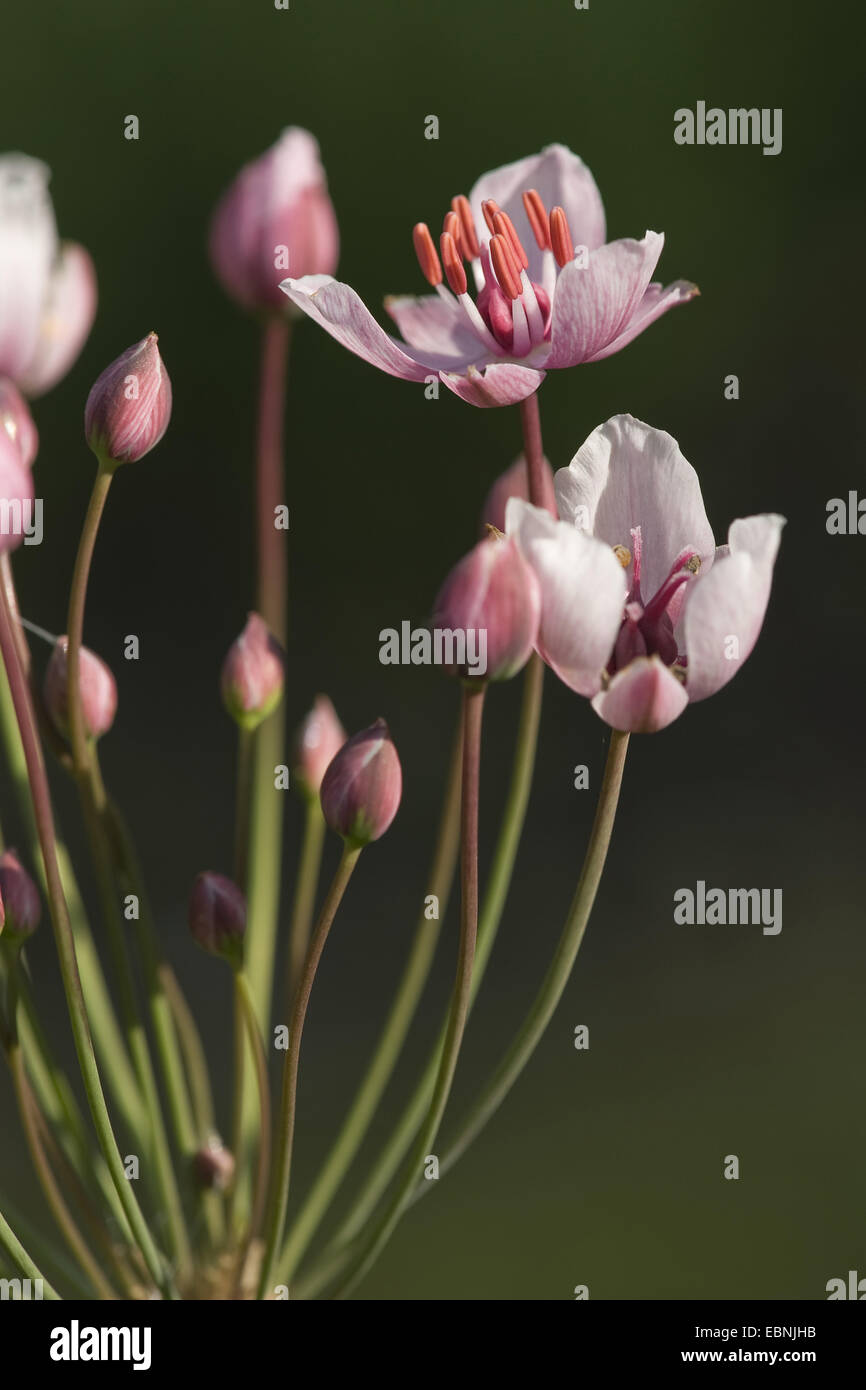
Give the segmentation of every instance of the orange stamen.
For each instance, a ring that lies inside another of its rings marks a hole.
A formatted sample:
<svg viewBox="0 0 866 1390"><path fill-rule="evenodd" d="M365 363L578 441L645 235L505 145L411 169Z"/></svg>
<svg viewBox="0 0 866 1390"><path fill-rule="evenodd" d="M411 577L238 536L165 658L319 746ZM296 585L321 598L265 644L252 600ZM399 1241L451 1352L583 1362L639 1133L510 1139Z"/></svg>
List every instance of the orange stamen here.
<svg viewBox="0 0 866 1390"><path fill-rule="evenodd" d="M500 211L499 205L493 199L482 202L482 211L487 227L491 233L495 233L494 222L494 215Z"/></svg>
<svg viewBox="0 0 866 1390"><path fill-rule="evenodd" d="M574 247L567 218L563 207L557 206L551 210L549 221L551 244L558 266L563 267L574 258Z"/></svg>
<svg viewBox="0 0 866 1390"><path fill-rule="evenodd" d="M443 282L442 270L437 252L427 224L418 222L413 229L413 244L423 274L430 285L434 288Z"/></svg>
<svg viewBox="0 0 866 1390"><path fill-rule="evenodd" d="M480 250L470 204L468 198L464 195L458 195L451 201L451 208L457 215L460 222L462 238L462 252L469 260L479 257Z"/></svg>
<svg viewBox="0 0 866 1390"><path fill-rule="evenodd" d="M443 233L452 237L459 257L463 255L462 234L460 220L456 213L452 210L447 213L444 219L443 226Z"/></svg>
<svg viewBox="0 0 866 1390"><path fill-rule="evenodd" d="M448 284L455 295L461 296L467 292L467 279L463 263L458 250L453 234L445 230L440 237L440 248L443 267Z"/></svg>
<svg viewBox="0 0 866 1390"><path fill-rule="evenodd" d="M498 281L507 296L513 300L519 298L521 293L521 285L519 269L508 241L504 235L496 234L491 237L489 246L493 267Z"/></svg>
<svg viewBox="0 0 866 1390"><path fill-rule="evenodd" d="M550 233L547 213L543 202L537 190L531 189L522 194L525 210L538 246L542 250L547 250L551 248Z"/></svg>
<svg viewBox="0 0 866 1390"><path fill-rule="evenodd" d="M505 236L520 268L527 269L529 264L528 257L508 214L500 211L494 215L494 229L496 233Z"/></svg>

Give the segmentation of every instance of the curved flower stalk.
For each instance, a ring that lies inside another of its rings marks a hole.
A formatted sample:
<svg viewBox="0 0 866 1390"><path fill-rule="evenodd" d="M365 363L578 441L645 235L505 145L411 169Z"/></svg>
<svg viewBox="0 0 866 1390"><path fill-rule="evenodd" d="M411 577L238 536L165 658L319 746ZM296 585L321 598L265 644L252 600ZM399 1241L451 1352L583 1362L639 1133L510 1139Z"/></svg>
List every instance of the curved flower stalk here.
<svg viewBox="0 0 866 1390"><path fill-rule="evenodd" d="M691 702L703 699L725 686L752 651L763 625L784 518L767 513L733 521L725 545L717 547L705 512L697 475L671 436L624 414L613 418L593 432L567 468L557 471L555 482L560 521L518 499L508 502L507 524L537 574L543 605L537 650L568 687L591 699L596 712L613 728L631 732L652 732L667 727Z"/></svg>
<svg viewBox="0 0 866 1390"><path fill-rule="evenodd" d="M59 242L52 204L48 193L49 169L39 160L16 153L0 156L0 374L10 377L27 396L39 396L56 384L75 362L88 335L95 316L97 294L95 272L89 254L77 243Z"/></svg>
<svg viewBox="0 0 866 1390"><path fill-rule="evenodd" d="M435 293L424 297L387 297L385 304L404 340L387 335L351 287L324 274L288 278L281 287L293 302L347 348L390 375L421 383L434 374L454 393L479 408L520 402L536 391L547 371L600 360L622 349L667 310L695 296L697 287L683 280L664 287L652 278L664 244L664 235L648 230L642 240L624 239L606 243L604 208L594 179L581 158L557 143L536 154L481 176L469 195L454 197L437 244L426 223L416 224L413 235L421 270ZM475 297L468 290L471 275Z"/></svg>

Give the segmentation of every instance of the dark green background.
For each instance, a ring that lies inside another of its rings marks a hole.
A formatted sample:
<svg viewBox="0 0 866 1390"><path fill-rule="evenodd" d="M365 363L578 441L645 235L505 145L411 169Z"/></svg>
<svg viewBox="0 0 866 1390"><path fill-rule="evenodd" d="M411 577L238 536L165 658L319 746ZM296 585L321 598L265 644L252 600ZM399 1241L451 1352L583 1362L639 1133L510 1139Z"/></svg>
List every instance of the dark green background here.
<svg viewBox="0 0 866 1390"><path fill-rule="evenodd" d="M47 512L45 545L15 557L25 615L55 631L63 628L69 576L93 467L80 427L86 392L100 370L126 346L156 328L176 394L171 430L155 454L118 476L97 550L85 638L117 671L121 710L102 757L137 832L165 935L203 1018L217 1076L226 1077L230 1028L226 973L194 952L183 921L193 873L230 865L234 739L216 693L220 661L252 601L251 448L258 333L214 283L203 248L212 205L239 166L296 123L318 135L342 229L341 273L375 308L386 293L422 290L409 232L483 172L560 140L584 156L603 192L611 238L664 230L663 279L693 278L703 293L606 363L549 377L540 396L548 457L562 467L595 424L624 409L673 433L699 472L717 539L735 516L773 509L789 517L764 636L735 683L658 736L634 739L607 876L573 982L532 1065L474 1150L405 1221L361 1293L375 1299L568 1299L579 1282L596 1298L823 1298L826 1280L866 1266L863 1238L863 538L826 535L825 502L862 484L862 314L856 306L863 236L853 135L860 121L851 7L747 0L595 0L581 13L569 1L412 4L390 0L294 0L288 13L256 3L80 4L19 9L5 20L2 143L48 161L61 234L84 241L97 261L101 300L95 331L73 371L35 410L43 441L36 474ZM424 877L457 694L437 672L379 666L378 629L424 618L445 570L473 542L483 493L520 447L517 411L482 412L378 374L307 323L297 332L287 407L293 610L286 711L293 724L324 688L351 730L386 715L404 762L406 793L396 825L363 862L321 970L304 1042L297 1187L312 1174L360 1075L406 952ZM541 979L573 888L594 794L572 790L572 766L585 761L597 787L607 732L587 706L550 677L530 819L500 941L468 1032L451 1111L452 1123L502 1051ZM754 927L675 927L672 894L701 877L711 885L782 887L785 928L773 939ZM702 99L709 105L784 108L784 149L676 147L672 112ZM490 697L482 807L485 863L507 781L519 681ZM438 1024L453 969L457 923L450 913L434 978L388 1105L393 1112ZM2 1183L36 1204L32 1178L9 1171L22 1160L6 1075L0 1078ZM48 926L30 953L58 1040L69 1041ZM292 881L298 814L292 802L285 879ZM141 635L141 662L122 661L122 637ZM740 1155L740 1181L722 1180L723 1155ZM590 1052L572 1048L576 1024L590 1025ZM126 114L140 116L140 141L122 138ZM740 401L723 400L726 374L739 375ZM428 113L441 119L438 143L422 137ZM62 818L73 821L68 788L57 786Z"/></svg>

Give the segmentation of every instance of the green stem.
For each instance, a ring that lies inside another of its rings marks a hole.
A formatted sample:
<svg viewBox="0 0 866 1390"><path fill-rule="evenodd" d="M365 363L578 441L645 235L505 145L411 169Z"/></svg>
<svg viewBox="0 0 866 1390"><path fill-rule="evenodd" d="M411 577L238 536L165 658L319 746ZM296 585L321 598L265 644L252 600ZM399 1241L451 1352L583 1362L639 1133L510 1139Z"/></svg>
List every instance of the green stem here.
<svg viewBox="0 0 866 1390"><path fill-rule="evenodd" d="M304 968L295 996L289 1028L289 1043L284 1064L281 1104L270 1202L265 1227L266 1243L257 1296L263 1298L270 1283L279 1246L282 1239L290 1185L301 1039L310 997L318 968L330 929L362 850L346 843L333 880L320 912L310 943Z"/></svg>
<svg viewBox="0 0 866 1390"><path fill-rule="evenodd" d="M539 657L533 655L525 673L522 705L509 790L479 919L478 940L472 984L471 1002L477 997L497 933L513 873L516 856L525 820L535 764L543 689L544 667ZM364 1185L329 1245L327 1264L331 1267L334 1247L352 1242L370 1219L416 1134L429 1104L441 1060L447 1026L446 1016L425 1067L405 1108L371 1170ZM324 1277L317 1264L304 1284L304 1295L319 1288Z"/></svg>
<svg viewBox="0 0 866 1390"><path fill-rule="evenodd" d="M616 814L629 739L628 733L612 731L596 813L579 880L553 959L533 1004L517 1036L488 1084L472 1108L440 1161L440 1174L446 1172L467 1149L502 1103L532 1056L554 1013L569 979L590 917L607 856ZM423 1194L419 1187L414 1198Z"/></svg>
<svg viewBox="0 0 866 1390"><path fill-rule="evenodd" d="M435 848L427 882L425 901L419 912L414 942L391 1008L365 1076L332 1149L289 1232L279 1265L279 1282L288 1284L362 1143L401 1052L430 971L446 910L456 863L459 838L463 724L462 706L457 726ZM427 919L426 900L432 894L437 900L437 917Z"/></svg>
<svg viewBox="0 0 866 1390"><path fill-rule="evenodd" d="M465 685L463 693L463 766L461 808L461 922L456 977L444 1046L429 1108L403 1170L381 1216L339 1280L332 1297L340 1299L347 1297L372 1266L398 1223L438 1133L451 1090L469 1011L478 921L478 837L481 737L485 687Z"/></svg>
<svg viewBox="0 0 866 1390"><path fill-rule="evenodd" d="M307 797L303 839L297 873L289 935L286 981L286 1005L289 1010L300 977L308 946L315 906L315 899L320 872L326 827L318 794Z"/></svg>
<svg viewBox="0 0 866 1390"><path fill-rule="evenodd" d="M176 1297L173 1283L153 1241L125 1171L111 1123L97 1066L76 956L75 944L59 871L50 795L29 692L18 658L5 595L0 593L0 649L6 669L24 751L47 887L47 892L62 978L82 1077L99 1142L117 1192L149 1274L165 1298Z"/></svg>
<svg viewBox="0 0 866 1390"><path fill-rule="evenodd" d="M56 850L61 883L69 914L89 1017L99 1060L126 1128L130 1134L141 1134L146 1123L136 1080L111 1000L69 856L63 844L56 840ZM47 880L41 855L34 811L21 737L6 673L4 668L0 673L0 731L12 780L17 796L19 811L25 824L33 860L43 891L47 893Z"/></svg>
<svg viewBox="0 0 866 1390"><path fill-rule="evenodd" d="M266 1053L247 978L241 968L234 971L236 1003L236 1012L242 1016L246 1027L249 1045L254 1060L259 1106L259 1126L257 1168L250 1221L238 1261L238 1281L242 1276L246 1252L259 1231L266 1203L271 1144L271 1112Z"/></svg>
<svg viewBox="0 0 866 1390"><path fill-rule="evenodd" d="M49 1300L60 1301L60 1296L41 1272L17 1237L0 1211L0 1246L24 1278L33 1281L40 1281L44 1297Z"/></svg>
<svg viewBox="0 0 866 1390"><path fill-rule="evenodd" d="M83 628L88 580L99 525L113 477L113 471L100 463L92 490L79 542L71 583L67 627L67 699L70 746L76 775L80 778L86 774L89 762L88 739L84 715L80 676L80 657L83 638Z"/></svg>

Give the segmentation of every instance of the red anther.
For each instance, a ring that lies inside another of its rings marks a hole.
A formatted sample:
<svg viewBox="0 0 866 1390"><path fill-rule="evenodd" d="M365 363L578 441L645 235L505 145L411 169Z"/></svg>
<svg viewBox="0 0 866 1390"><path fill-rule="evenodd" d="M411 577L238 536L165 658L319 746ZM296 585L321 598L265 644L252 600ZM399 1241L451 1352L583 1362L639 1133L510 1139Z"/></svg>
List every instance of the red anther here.
<svg viewBox="0 0 866 1390"><path fill-rule="evenodd" d="M527 269L529 264L528 257L508 214L500 211L494 215L494 229L496 233L505 236L516 259L520 268Z"/></svg>
<svg viewBox="0 0 866 1390"><path fill-rule="evenodd" d="M443 267L448 284L454 294L459 296L467 293L467 279L463 263L453 236L450 232L446 231L440 236L440 248Z"/></svg>
<svg viewBox="0 0 866 1390"><path fill-rule="evenodd" d="M522 195L525 210L538 246L542 250L550 249L551 245L549 226L547 212L543 202L537 190L531 188Z"/></svg>
<svg viewBox="0 0 866 1390"><path fill-rule="evenodd" d="M495 233L494 222L494 216L501 210L495 200L490 199L482 202L482 211L487 227L491 233Z"/></svg>
<svg viewBox="0 0 866 1390"><path fill-rule="evenodd" d="M470 203L466 195L457 195L452 201L451 205L452 209L457 215L460 221L462 240L462 252L467 259L473 259L478 257L480 250Z"/></svg>
<svg viewBox="0 0 866 1390"><path fill-rule="evenodd" d="M415 250L422 272L430 285L434 288L443 282L442 270L437 252L427 224L418 222L413 229L413 242Z"/></svg>
<svg viewBox="0 0 866 1390"><path fill-rule="evenodd" d="M520 297L522 287L518 267L506 236L497 234L491 237L489 245L493 266L498 282L505 293L513 300Z"/></svg>
<svg viewBox="0 0 866 1390"><path fill-rule="evenodd" d="M445 216L443 224L443 233L450 235L454 241L458 256L463 257L463 243L460 219L454 211L449 211Z"/></svg>
<svg viewBox="0 0 866 1390"><path fill-rule="evenodd" d="M549 221L551 244L558 266L563 267L574 258L574 247L567 218L564 210L560 205L551 210Z"/></svg>

